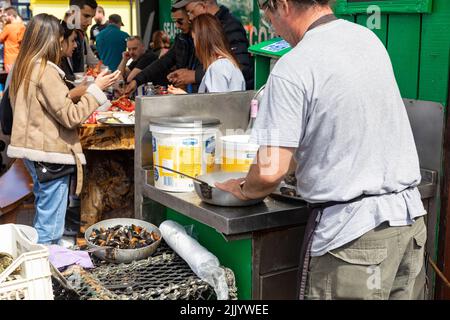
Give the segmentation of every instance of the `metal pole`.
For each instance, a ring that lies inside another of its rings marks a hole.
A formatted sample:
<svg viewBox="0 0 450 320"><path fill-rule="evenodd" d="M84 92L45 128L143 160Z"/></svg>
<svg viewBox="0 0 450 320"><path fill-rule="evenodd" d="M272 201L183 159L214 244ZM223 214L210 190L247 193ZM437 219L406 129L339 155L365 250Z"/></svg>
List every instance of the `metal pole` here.
<svg viewBox="0 0 450 320"><path fill-rule="evenodd" d="M136 16L137 29L137 33L136 34L142 37L141 31L141 27L140 10L140 2L139 0L135 0Z"/></svg>
<svg viewBox="0 0 450 320"><path fill-rule="evenodd" d="M130 8L130 31L131 35L135 34L133 32L133 0L129 0Z"/></svg>

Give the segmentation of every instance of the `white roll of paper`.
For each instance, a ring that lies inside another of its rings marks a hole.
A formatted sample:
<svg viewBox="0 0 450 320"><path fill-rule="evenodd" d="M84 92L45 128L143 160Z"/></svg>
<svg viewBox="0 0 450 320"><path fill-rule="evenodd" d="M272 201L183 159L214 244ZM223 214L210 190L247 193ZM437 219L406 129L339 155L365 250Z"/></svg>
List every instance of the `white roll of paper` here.
<svg viewBox="0 0 450 320"><path fill-rule="evenodd" d="M228 300L228 288L225 277L225 272L220 266L218 258L201 245L194 239L187 234L185 228L174 221L166 220L159 227L163 238L170 247L182 258L183 258L193 271L200 279L204 280L213 287L216 293L218 300Z"/></svg>

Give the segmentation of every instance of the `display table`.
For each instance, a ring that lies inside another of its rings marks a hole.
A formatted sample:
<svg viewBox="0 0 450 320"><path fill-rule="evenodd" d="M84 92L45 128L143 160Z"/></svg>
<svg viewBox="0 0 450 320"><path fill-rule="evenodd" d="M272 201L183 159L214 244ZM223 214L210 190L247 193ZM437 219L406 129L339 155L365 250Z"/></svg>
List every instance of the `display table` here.
<svg viewBox="0 0 450 320"><path fill-rule="evenodd" d="M112 126L100 124L84 124L79 129L79 135L82 147L88 164L84 167L84 180L82 192L80 196L81 206L80 219L81 223L80 232L80 237L89 226L101 220L119 217L133 217L134 183L133 172L134 158L134 126L125 125L121 126L117 125ZM84 244L81 236L77 244Z"/></svg>

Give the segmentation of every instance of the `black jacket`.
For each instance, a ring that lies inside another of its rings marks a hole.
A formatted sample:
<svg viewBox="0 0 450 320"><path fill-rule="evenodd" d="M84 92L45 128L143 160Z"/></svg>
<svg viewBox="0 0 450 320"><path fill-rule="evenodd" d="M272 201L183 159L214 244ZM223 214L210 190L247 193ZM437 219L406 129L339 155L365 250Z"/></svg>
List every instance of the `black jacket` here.
<svg viewBox="0 0 450 320"><path fill-rule="evenodd" d="M178 69L185 68L193 70L202 69L202 67L195 55L194 44L191 36L186 34L178 34L175 39L174 43L170 50L163 56L142 70L134 79L137 83L138 86L148 82L153 82L153 84L158 84L163 85L167 84L167 75L172 71ZM198 91L198 85L200 82L192 89L196 92Z"/></svg>
<svg viewBox="0 0 450 320"><path fill-rule="evenodd" d="M86 51L84 39L85 35L84 32L80 31L81 30L76 30L77 36L75 42L76 40L77 47L74 49L72 57L73 71L76 72L84 72L84 56L86 53Z"/></svg>
<svg viewBox="0 0 450 320"><path fill-rule="evenodd" d="M241 66L244 77L246 81L246 89L251 91L254 87L254 65L252 57L248 51L249 43L246 32L241 22L231 14L228 8L221 5L219 10L215 15L221 23L228 41L231 49ZM201 81L203 74L196 74L196 81Z"/></svg>
<svg viewBox="0 0 450 320"><path fill-rule="evenodd" d="M60 67L65 73L65 75L68 80L73 81L76 79L72 66L68 63L70 62L67 60L71 58L63 57L61 60L59 68Z"/></svg>
<svg viewBox="0 0 450 320"><path fill-rule="evenodd" d="M65 72L65 78L64 80L69 89L73 89L75 87L71 82L65 81L67 80L71 81L75 81L76 78L74 74L73 70L68 61L70 58L64 57L61 60L59 67Z"/></svg>

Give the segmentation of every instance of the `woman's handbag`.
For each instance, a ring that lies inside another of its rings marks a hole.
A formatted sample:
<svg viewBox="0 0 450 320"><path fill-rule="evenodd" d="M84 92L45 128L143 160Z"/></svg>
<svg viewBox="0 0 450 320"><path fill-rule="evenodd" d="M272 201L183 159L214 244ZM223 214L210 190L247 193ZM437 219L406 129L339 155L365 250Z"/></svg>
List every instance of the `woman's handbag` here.
<svg viewBox="0 0 450 320"><path fill-rule="evenodd" d="M11 135L12 130L13 114L12 108L10 103L9 94L9 88L7 88L4 92L3 96L0 103L0 121L3 134L7 135Z"/></svg>
<svg viewBox="0 0 450 320"><path fill-rule="evenodd" d="M76 172L76 165L61 164L57 164L44 162L34 162L37 178L40 183L46 182L63 177L67 175L72 174Z"/></svg>

